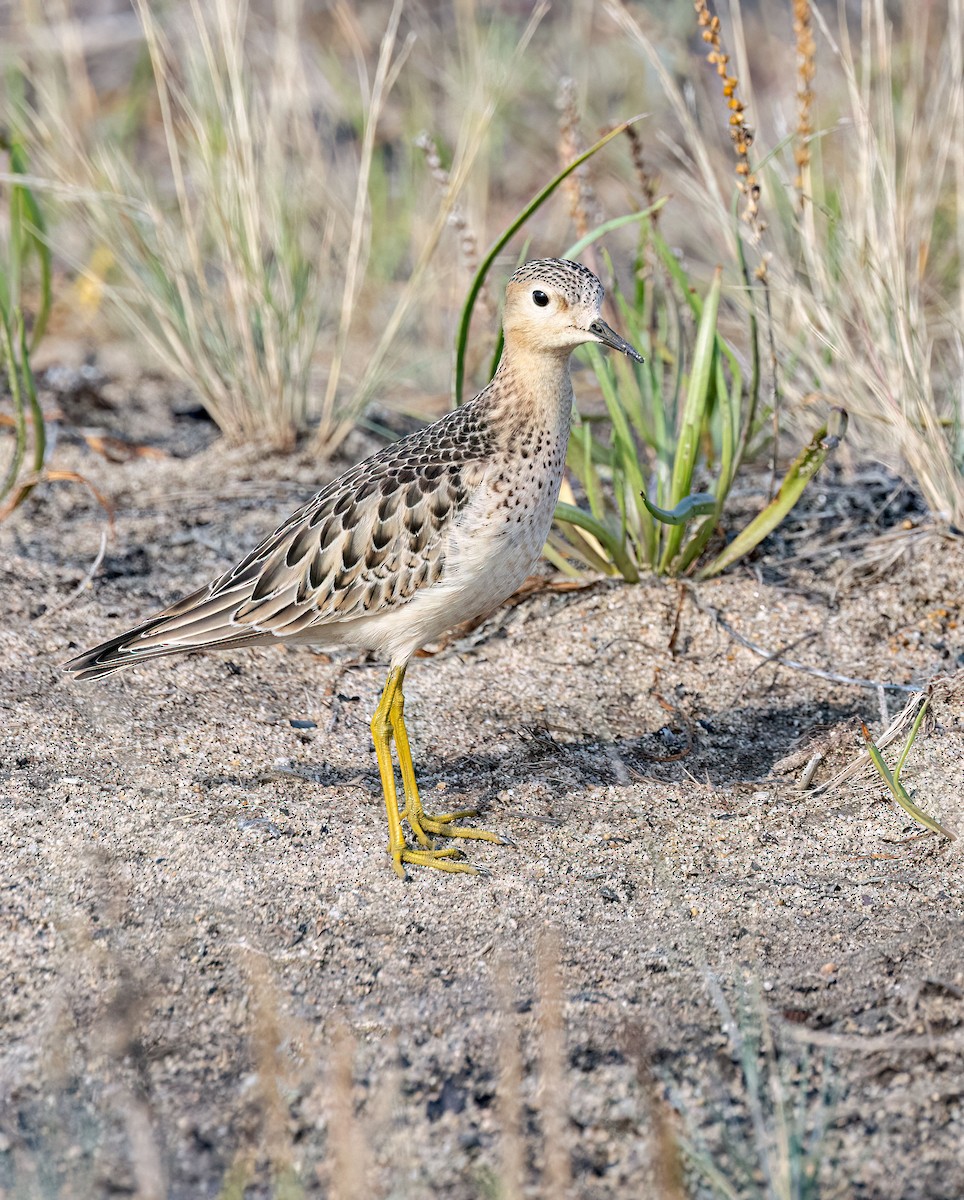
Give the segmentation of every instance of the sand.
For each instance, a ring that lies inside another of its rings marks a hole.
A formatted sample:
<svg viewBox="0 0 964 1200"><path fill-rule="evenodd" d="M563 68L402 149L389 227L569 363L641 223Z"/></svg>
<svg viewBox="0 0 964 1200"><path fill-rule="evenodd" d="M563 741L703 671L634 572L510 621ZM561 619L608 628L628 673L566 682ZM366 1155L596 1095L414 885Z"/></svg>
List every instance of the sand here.
<svg viewBox="0 0 964 1200"><path fill-rule="evenodd" d="M872 466L826 473L789 525L752 560L717 581L688 587L650 578L634 588L606 580L576 592L539 591L410 670L407 715L427 809L473 807L515 846L468 845L476 878L421 871L402 884L387 866L384 818L368 725L385 669L341 654L259 649L162 661L95 683L72 683L58 664L221 571L329 476L311 460L226 450L154 380L109 392L87 426L161 447L167 456L110 463L69 431L61 437L56 466L81 472L114 503L115 529L96 575L70 600L97 553L106 518L81 485L48 483L0 528L5 618L0 635L4 884L0 928L0 1197L282 1197L679 1196L678 1167L692 1195L709 1195L682 1143L728 1172L738 1195L757 1195L785 1169L778 1143L798 1118L824 1152L791 1161L818 1174L821 1195L910 1200L964 1195L964 844L923 835L866 769L830 792L800 790L800 772L818 748L817 787L859 755L861 719L878 734L910 693L832 680L763 658L738 640L828 674L909 687L940 681L903 776L915 800L964 840L964 540L928 528L915 500ZM739 1158L748 1157L759 1182L741 1181Z"/></svg>

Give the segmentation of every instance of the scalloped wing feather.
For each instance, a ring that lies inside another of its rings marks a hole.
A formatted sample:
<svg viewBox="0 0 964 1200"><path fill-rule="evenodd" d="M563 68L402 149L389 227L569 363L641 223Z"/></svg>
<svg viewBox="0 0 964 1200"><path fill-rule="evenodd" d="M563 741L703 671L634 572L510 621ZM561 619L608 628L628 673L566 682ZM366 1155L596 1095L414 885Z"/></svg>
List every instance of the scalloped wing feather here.
<svg viewBox="0 0 964 1200"><path fill-rule="evenodd" d="M453 412L417 436L417 451L409 438L387 448L338 478L316 495L232 569L121 638L83 656L99 673L147 656L189 649L302 635L315 626L331 625L408 603L420 589L442 580L449 532L484 473L485 434L467 408Z"/></svg>

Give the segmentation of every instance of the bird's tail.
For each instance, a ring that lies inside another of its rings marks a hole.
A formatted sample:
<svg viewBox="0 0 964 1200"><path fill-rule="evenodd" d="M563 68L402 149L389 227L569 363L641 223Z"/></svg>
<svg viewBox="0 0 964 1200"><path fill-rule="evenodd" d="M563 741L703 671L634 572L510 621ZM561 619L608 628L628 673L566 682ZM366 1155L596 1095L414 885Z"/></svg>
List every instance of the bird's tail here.
<svg viewBox="0 0 964 1200"><path fill-rule="evenodd" d="M201 649L226 649L273 640L261 631L236 624L231 619L238 604L238 594L233 590L213 596L207 586L139 625L80 654L62 665L78 679L98 678L154 658Z"/></svg>

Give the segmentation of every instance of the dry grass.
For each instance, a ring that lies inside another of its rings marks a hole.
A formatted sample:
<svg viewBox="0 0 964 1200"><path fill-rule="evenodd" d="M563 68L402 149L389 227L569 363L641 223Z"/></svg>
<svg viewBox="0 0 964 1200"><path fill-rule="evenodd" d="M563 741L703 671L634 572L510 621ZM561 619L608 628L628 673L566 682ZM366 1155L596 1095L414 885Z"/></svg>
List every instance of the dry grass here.
<svg viewBox="0 0 964 1200"><path fill-rule="evenodd" d="M768 213L765 225L747 203L743 228L734 222L726 157L712 134L714 99L700 82L687 92L667 67L663 50L633 11L611 0L605 9L651 64L679 130L666 135L675 165L666 187L686 199L686 250L705 258L715 245L733 265L739 262L738 238L758 280L732 290L733 299L755 307L765 323L779 373L772 383L773 401L784 387L792 406L791 422L813 402L840 402L853 416L852 434L859 446L913 477L938 520L964 523L964 399L960 385L964 330L960 280L964 230L964 106L960 32L964 29L962 0L946 0L946 13L905 4L895 24L880 0L864 0L856 29L843 17L834 31L819 8L795 4L793 26L797 87L791 96L768 90L765 110L755 102L741 5L732 5L730 26L724 26L702 0L696 6L714 65L723 78L727 119L745 178L758 179ZM778 62L789 30L774 33L755 24L752 39L760 68L767 53ZM770 130L754 129L751 146L737 135L770 112ZM735 48L735 74L718 44L721 33Z"/></svg>
<svg viewBox="0 0 964 1200"><path fill-rule="evenodd" d="M721 257L731 270L729 301L755 309L761 322L770 406L795 430L814 423L805 409L830 397L851 411L854 442L912 475L936 515L964 523L961 365L964 360L964 99L962 91L963 0L947 0L921 14L909 3L889 18L882 0L864 0L858 15L831 29L823 9L799 0L766 29L754 11L750 38L738 2L724 19L704 0L669 37L646 12L609 0L598 10L580 3L565 20L537 5L524 28L499 12L488 25L469 5L442 16L387 2L363 13L342 4L320 23L290 0L255 18L221 0L196 0L162 19L153 5L139 4L140 26L117 35L143 47L151 68L108 97L91 61L91 34L63 6L22 9L16 43L31 82L38 172L68 207L53 240L89 279L89 296L109 296L166 369L191 382L232 440L260 439L284 447L310 425L318 453L329 454L400 365L441 392L452 311L480 250L552 162L551 107L562 104L561 143L570 158L594 119L616 119L648 103L657 112L627 159L574 177L569 194L569 224L577 230L626 207L632 167L644 161L673 197L660 218L699 276ZM540 254L570 237L559 205L535 224ZM718 83L680 38L700 27ZM742 223L734 222L734 165L725 130L736 152ZM609 236L624 261L633 253L628 231Z"/></svg>
<svg viewBox="0 0 964 1200"><path fill-rule="evenodd" d="M540 1084L540 1104L544 1145L543 1194L562 1198L568 1194L572 1183L570 1162L569 1109L565 1021L564 1016L564 991L561 974L561 950L558 932L550 927L544 931L539 949L539 1003L538 1024L541 1077Z"/></svg>
<svg viewBox="0 0 964 1200"><path fill-rule="evenodd" d="M372 1088L359 1031L347 1014L334 1013L322 1027L296 1018L279 979L280 964L245 940L232 946L242 1002L243 1035L235 1049L246 1116L218 1152L223 1166L217 1194L220 1200L240 1200L251 1193L277 1200L301 1200L321 1188L335 1200L356 1200L384 1192L384 1170L400 1189L416 1177L421 1154L432 1151L413 1138L420 1115L389 1069ZM71 930L71 963L83 990L65 982L50 997L45 1020L44 1104L55 1114L47 1125L22 1130L13 1160L4 1164L1 1194L31 1200L95 1194L95 1175L107 1160L115 1163L111 1184L144 1200L165 1200L178 1170L172 1156L184 1130L168 1126L171 1110L160 1103L157 1086L159 1056L152 1028L158 1006L165 1007L165 978L178 969L177 935L159 958L144 963L90 938L87 928ZM548 931L539 942L535 1012L531 1020L518 1017L520 965L501 959L494 970L495 1001L488 1048L497 1072L494 1123L495 1169L478 1166L479 1194L514 1200L533 1194L555 1198L575 1194L570 1161L574 1141L569 1111L568 1023L558 934ZM98 903L121 922L124 902L109 891L118 881L111 877ZM307 1105L321 1133L319 1138L296 1142L292 1131L305 1122ZM398 1052L394 1037L381 1034L380 1058ZM82 1093L75 1092L79 1078L87 1080ZM70 1144L81 1135L83 1152Z"/></svg>
<svg viewBox="0 0 964 1200"><path fill-rule="evenodd" d="M330 313L331 289L323 285L325 260L332 256L344 206L311 125L311 93L294 23L277 25L267 51L263 79L257 77L246 52L247 12L217 0L209 10L192 4L189 18L163 27L148 4L137 6L154 85L144 101L156 112L158 141L147 156L139 144L112 143L104 134L96 89L88 78L85 55L71 50L67 26L29 26L34 43L31 77L37 81L37 102L30 118L43 153L39 169L74 194L70 216L85 229L87 244L109 248L106 293L162 368L189 382L231 441L261 438L282 448L307 418L317 342ZM46 32L55 54L38 47Z"/></svg>
<svg viewBox="0 0 964 1200"><path fill-rule="evenodd" d="M961 0L949 0L949 13L957 38L908 11L901 41L897 43L881 2L865 3L861 36L856 50L845 27L834 36L817 8L815 19L846 83L849 111L837 126L842 144L831 161L849 164L847 175L834 180L828 160L833 148L825 145L811 172L812 193L802 222L782 221L773 266L774 288L782 293L781 332L810 372L813 388L841 396L873 449L893 446L905 471L908 467L937 518L960 525L964 520L964 481L960 439L964 397L959 385L964 326L948 286L953 277L952 242L942 230L954 209L964 207L964 193L955 190L953 164L964 152L960 42L963 29Z"/></svg>
<svg viewBox="0 0 964 1200"><path fill-rule="evenodd" d="M298 0L278 1L268 24L225 0L195 1L163 18L145 1L136 5L152 79L138 97L147 114L128 139L116 137L110 101L94 86L75 22L21 19L20 49L34 99L15 119L30 129L37 152L37 184L64 202L72 243L88 249L71 258L93 297L107 296L157 363L192 387L231 442L257 441L284 449L310 424L319 454L333 453L390 369L394 344L422 303L427 276L487 141L490 126L547 6L537 5L507 58L475 21L457 21L451 52L477 65L468 94L451 107L459 114L445 190L422 220L415 219L422 189L416 181L393 179L383 131L398 120L391 94L403 84L416 33L399 33L405 0L395 0L374 50L368 26L346 3L335 7L331 34L343 58L336 63L319 58L301 39L307 17ZM399 257L406 266L402 285L383 288ZM386 203L385 189L405 187L402 203ZM344 61L355 63L355 81L344 72Z"/></svg>
<svg viewBox="0 0 964 1200"><path fill-rule="evenodd" d="M242 1003L243 1034L235 1050L243 1118L220 1148L219 1200L241 1200L250 1193L276 1200L300 1200L321 1190L335 1200L354 1200L385 1192L385 1170L397 1189L415 1183L420 1155L433 1152L417 1135L420 1102L405 1095L390 1069L374 1080L361 1032L348 1015L335 1013L323 1024L308 1024L294 1014L276 961L244 940L232 945ZM94 1194L94 1177L106 1161L127 1164L112 1181L144 1200L165 1200L181 1168L172 1157L185 1131L170 1126L170 1098L161 1101L163 1062L156 1043L155 1013L169 1004L165 981L178 968L180 933L159 957L143 964L77 928L72 931L71 959L78 986L64 982L51 996L46 1016L44 1102L55 1115L44 1128L24 1130L7 1181L24 1200ZM614 1031L614 1042L637 1067L633 1096L646 1147L638 1167L660 1200L681 1200L685 1195L758 1196L773 1200L817 1200L835 1100L825 1072L802 1052L777 1045L759 992L738 986L735 1007L727 1000L720 982L707 971L707 986L729 1046L709 1076L719 1095L693 1096L653 1062L659 1040L632 1023ZM585 1176L574 1179L570 1156L583 1139L570 1111L574 1069L568 1051L586 1037L567 1015L567 990L560 935L549 926L537 940L534 1005L531 1017L520 1016L519 997L528 993L527 970L501 956L492 974L494 1004L486 1042L496 1076L496 1103L492 1126L495 1168L476 1164L478 1195L518 1200L525 1196L556 1198L585 1194ZM105 890L99 903L121 923L124 901ZM398 1053L393 1035L375 1037L379 1061ZM294 1137L308 1122L319 1129L319 1136ZM708 1124L721 1144L709 1147L704 1140ZM83 1154L70 1146L76 1136L83 1137ZM76 1080L88 1081L78 1096Z"/></svg>
<svg viewBox="0 0 964 1200"><path fill-rule="evenodd" d="M496 986L499 1016L498 1031L498 1069L497 1098L500 1133L500 1189L503 1200L523 1200L526 1173L522 1094L523 1070L518 1024L514 1014L514 1000L508 965L503 958L496 964Z"/></svg>

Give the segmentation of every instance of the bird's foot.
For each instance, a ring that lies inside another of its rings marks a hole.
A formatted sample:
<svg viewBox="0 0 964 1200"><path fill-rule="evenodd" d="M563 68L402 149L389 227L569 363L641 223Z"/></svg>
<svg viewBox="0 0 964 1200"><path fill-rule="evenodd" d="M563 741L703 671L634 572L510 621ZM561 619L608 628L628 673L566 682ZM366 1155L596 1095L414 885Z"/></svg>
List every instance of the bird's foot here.
<svg viewBox="0 0 964 1200"><path fill-rule="evenodd" d="M396 874L403 879L407 878L406 865L431 867L453 873L479 873L476 867L464 860L462 853L457 847L414 849L403 843L398 845L389 845L388 850Z"/></svg>
<svg viewBox="0 0 964 1200"><path fill-rule="evenodd" d="M416 805L409 803L400 815L402 819L407 821L420 844L428 848L434 846L430 835L445 837L485 840L497 844L504 844L503 839L494 833L460 826L454 823L460 820L478 816L478 810L474 809L461 810L450 813L433 815L424 812L420 804Z"/></svg>

